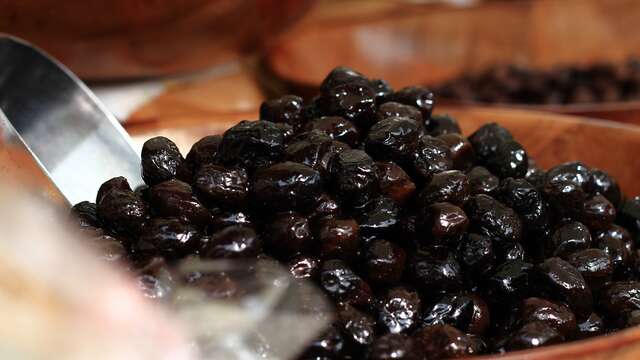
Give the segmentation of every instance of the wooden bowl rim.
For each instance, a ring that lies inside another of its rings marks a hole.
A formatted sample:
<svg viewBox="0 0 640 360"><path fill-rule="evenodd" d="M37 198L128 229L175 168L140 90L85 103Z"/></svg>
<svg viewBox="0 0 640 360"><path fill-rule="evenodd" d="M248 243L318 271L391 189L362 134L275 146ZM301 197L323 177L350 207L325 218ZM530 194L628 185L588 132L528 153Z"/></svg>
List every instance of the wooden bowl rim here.
<svg viewBox="0 0 640 360"><path fill-rule="evenodd" d="M435 106L434 115L441 115L456 111L472 112L479 116L486 116L486 123L493 122L492 118L499 114L502 116L513 115L515 121L533 121L541 119L576 124L574 123L584 124L588 126L603 127L617 129L621 131L637 133L640 137L640 126L607 120L587 115L576 115L551 112L535 109L519 107L497 106L492 106L481 104L458 104L442 103ZM464 115L460 115L457 121L464 122Z"/></svg>
<svg viewBox="0 0 640 360"><path fill-rule="evenodd" d="M498 102L494 103L478 101L449 99L440 97L440 106L451 107L459 107L463 108L470 107L489 108L497 110L500 109L515 109L531 111L538 111L551 112L561 114L584 114L588 118L590 113L600 113L624 111L638 111L640 114L640 100L617 101L581 103L559 104L536 104L514 103L506 103ZM438 101L438 96L436 93L436 101Z"/></svg>
<svg viewBox="0 0 640 360"><path fill-rule="evenodd" d="M574 358L591 353L597 353L621 347L640 341L640 325L612 333L591 338L534 349L511 351L504 354L490 354L472 358L485 359L493 359L516 360L523 359L532 360ZM491 116L500 113L506 115L512 115L516 118L534 121L541 118L548 120L570 123L579 123L585 126L613 128L618 131L633 132L640 138L640 127L632 125L604 120L590 117L560 114L516 108L510 108L487 106L468 105L459 107L444 106L436 107L436 113L445 113L456 110L470 111L481 116L486 113L487 121L491 121ZM464 121L464 117L461 115L459 121Z"/></svg>
<svg viewBox="0 0 640 360"><path fill-rule="evenodd" d="M640 327L634 327L591 338L563 343L540 348L507 352L504 354L491 354L472 357L475 359L492 359L519 360L523 359L532 360L574 358L588 354L593 354L617 348L621 348L626 345L640 341Z"/></svg>

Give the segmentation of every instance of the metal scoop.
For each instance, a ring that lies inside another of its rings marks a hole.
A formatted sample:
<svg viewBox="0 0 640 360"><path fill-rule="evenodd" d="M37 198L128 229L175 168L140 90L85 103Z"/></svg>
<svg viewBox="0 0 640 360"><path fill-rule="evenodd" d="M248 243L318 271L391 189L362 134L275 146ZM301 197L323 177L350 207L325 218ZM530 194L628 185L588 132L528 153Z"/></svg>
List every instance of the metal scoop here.
<svg viewBox="0 0 640 360"><path fill-rule="evenodd" d="M116 176L125 176L133 188L142 184L140 172L140 158L127 134L114 116L110 114L91 91L68 69L41 50L19 39L6 35L0 35L0 118L4 138L16 137L23 144L64 197L71 204L86 200L94 200L97 189L105 181Z"/></svg>
<svg viewBox="0 0 640 360"><path fill-rule="evenodd" d="M14 37L0 35L0 129L2 133L0 157L18 158L11 167L0 163L0 189L15 193L14 184L3 187L2 177L5 173L20 172L19 168L35 161L71 205L84 200L92 200L101 183L115 176L125 176L133 187L141 185L140 158L126 132L84 84L67 69L42 51ZM237 262L203 261L193 263L187 262L175 279L170 279L172 290L166 308L180 323L190 341L190 350L198 351L195 358L240 360L253 359L287 359L295 357L305 345L331 321L332 316L329 304L319 291L310 282L293 280L288 272L276 265L258 261L254 263ZM209 297L207 292L186 281L188 274L194 271L214 278L227 277L236 281L238 295L224 300ZM93 274L80 271L73 273L77 277L91 276L90 284L96 284ZM43 219L31 213L29 220L35 229L41 229L36 221ZM24 241L12 241L17 238L8 234L9 245L29 245ZM15 257L28 252L19 247ZM91 287L82 290L82 294L91 293ZM39 176L32 171L26 176ZM7 247L2 253L11 255ZM47 180L42 186L51 186ZM26 151L32 156L22 156ZM0 354L3 345L0 340Z"/></svg>

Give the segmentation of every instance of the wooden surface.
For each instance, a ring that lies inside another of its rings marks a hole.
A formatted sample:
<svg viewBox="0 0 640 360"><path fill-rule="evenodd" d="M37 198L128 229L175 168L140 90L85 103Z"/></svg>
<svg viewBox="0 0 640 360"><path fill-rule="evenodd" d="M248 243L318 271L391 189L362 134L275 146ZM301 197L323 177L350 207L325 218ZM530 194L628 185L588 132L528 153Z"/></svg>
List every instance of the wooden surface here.
<svg viewBox="0 0 640 360"><path fill-rule="evenodd" d="M281 39L270 48L267 63L271 70L282 78L303 86L316 86L335 65L352 66L369 76L387 79L396 87L420 83L431 84L452 78L464 72L481 70L492 64L505 62L544 68L560 64L587 64L596 61L618 61L640 52L640 32L635 31L640 10L640 2L633 0L522 0L481 2L475 6L460 8L444 5L422 5L399 1L382 4L378 2L347 1L335 3L333 12L320 8L284 34Z"/></svg>
<svg viewBox="0 0 640 360"><path fill-rule="evenodd" d="M220 63L260 49L281 30L295 21L310 8L314 0L104 0L22 0L16 1L0 0L0 31L26 38L51 53L83 78L105 80L154 76L194 70Z"/></svg>

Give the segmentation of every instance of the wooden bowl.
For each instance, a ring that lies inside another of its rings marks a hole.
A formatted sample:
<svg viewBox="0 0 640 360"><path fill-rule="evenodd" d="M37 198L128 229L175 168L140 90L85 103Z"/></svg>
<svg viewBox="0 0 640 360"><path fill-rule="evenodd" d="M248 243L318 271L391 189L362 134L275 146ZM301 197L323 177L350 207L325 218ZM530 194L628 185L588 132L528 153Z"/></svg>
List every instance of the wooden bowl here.
<svg viewBox="0 0 640 360"><path fill-rule="evenodd" d="M194 70L217 64L260 49L281 30L296 21L316 0L136 0L68 0L64 1L46 0L21 0L17 1L0 1L0 31L23 37L48 51L77 74L86 79L99 80L154 76Z"/></svg>
<svg viewBox="0 0 640 360"><path fill-rule="evenodd" d="M468 108L438 108L436 114L448 113L458 119L465 134L469 134L487 121L495 121L509 129L535 159L544 167L549 167L564 161L581 160L589 165L605 170L618 180L624 192L629 195L640 195L640 127L563 115L517 110L470 107ZM632 328L611 335L533 350L509 353L505 356L486 356L479 359L513 360L520 359L537 360L578 359L601 360L634 360L640 358L640 328ZM177 122L170 118L160 122L149 122L128 127L130 133L139 145L152 136L163 135L173 139L185 154L194 142L206 135L221 133L241 119L255 119L259 115L256 110L242 113L210 116L210 122L203 124L197 113L192 120L182 115Z"/></svg>
<svg viewBox="0 0 640 360"><path fill-rule="evenodd" d="M268 69L297 93L313 93L326 74L337 65L350 66L371 77L387 79L395 88L417 84L436 85L465 73L475 73L496 64L512 63L537 69L547 69L555 66L572 64L585 65L597 62L621 62L634 55L640 55L640 32L635 31L636 20L640 14L640 2L631 0L524 0L520 1L487 1L463 8L444 5L420 5L403 1L387 2L357 2L350 1L324 4L285 34L280 41L271 47L264 63ZM526 108L603 118L640 124L640 102L549 106L530 106ZM330 12L332 5L338 11Z"/></svg>
<svg viewBox="0 0 640 360"><path fill-rule="evenodd" d="M531 111L541 111L592 118L603 119L635 125L640 125L640 101L637 100L629 101L593 103L569 104L537 105L510 103L487 103L468 101L459 101L446 99L439 102L443 105L449 107L464 108L485 107L489 108L516 109Z"/></svg>

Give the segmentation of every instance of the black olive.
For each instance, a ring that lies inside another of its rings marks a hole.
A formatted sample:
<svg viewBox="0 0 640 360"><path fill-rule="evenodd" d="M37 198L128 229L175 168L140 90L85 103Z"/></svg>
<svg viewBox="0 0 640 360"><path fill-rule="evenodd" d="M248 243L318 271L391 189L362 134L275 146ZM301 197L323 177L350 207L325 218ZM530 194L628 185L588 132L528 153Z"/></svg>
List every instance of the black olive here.
<svg viewBox="0 0 640 360"><path fill-rule="evenodd" d="M183 257L197 250L200 244L200 239L201 233L195 226L184 223L177 219L168 219L156 218L146 225L140 236L139 240L135 245L136 251L145 254L162 256L169 259L175 259Z"/></svg>
<svg viewBox="0 0 640 360"><path fill-rule="evenodd" d="M303 100L301 97L294 95L285 95L278 98L272 99L265 101L261 104L259 112L260 114L260 120L264 120L276 123L287 123L295 128L300 127L303 120Z"/></svg>
<svg viewBox="0 0 640 360"><path fill-rule="evenodd" d="M413 329L418 325L419 317L421 312L422 302L417 292L404 287L395 287L388 290L379 302L378 323L382 327L384 332L397 333L406 333Z"/></svg>
<svg viewBox="0 0 640 360"><path fill-rule="evenodd" d="M233 225L225 228L216 232L212 235L210 240L204 247L200 253L202 257L209 258L247 258L256 257L262 249L262 242L255 230L248 226L238 225Z"/></svg>
<svg viewBox="0 0 640 360"><path fill-rule="evenodd" d="M149 194L149 203L155 215L160 217L171 218L177 218L187 223L191 223L203 227L209 224L211 217L208 210L203 206L193 194L191 186L179 180L168 180L151 187Z"/></svg>
<svg viewBox="0 0 640 360"><path fill-rule="evenodd" d="M360 143L360 133L356 126L350 121L338 116L326 116L317 118L307 123L304 128L305 131L313 131L315 130L327 135L331 139L339 141L354 147Z"/></svg>
<svg viewBox="0 0 640 360"><path fill-rule="evenodd" d="M438 359L461 357L480 354L481 352L477 342L475 342L471 336L465 334L454 327L446 324L423 327L415 336L418 343L421 347L425 354L429 354L429 358Z"/></svg>
<svg viewBox="0 0 640 360"><path fill-rule="evenodd" d="M191 181L191 168L182 156L175 143L164 137L159 136L148 140L144 144L142 150L142 175L144 182L151 186L170 179L177 178L184 181Z"/></svg>
<svg viewBox="0 0 640 360"><path fill-rule="evenodd" d="M226 166L239 166L251 170L268 166L276 162L282 158L284 150L284 136L282 130L273 123L268 121L242 121L225 132L218 149L217 157L220 163Z"/></svg>
<svg viewBox="0 0 640 360"><path fill-rule="evenodd" d="M258 207L262 209L271 211L276 210L302 210L310 208L322 190L322 180L319 172L305 165L292 162L285 162L273 165L267 168L261 169L256 172L253 182L252 193Z"/></svg>
<svg viewBox="0 0 640 360"><path fill-rule="evenodd" d="M217 151L222 140L222 135L211 135L205 137L194 143L186 157L186 161L190 164L193 171L197 171L202 165L214 163L216 160Z"/></svg>

